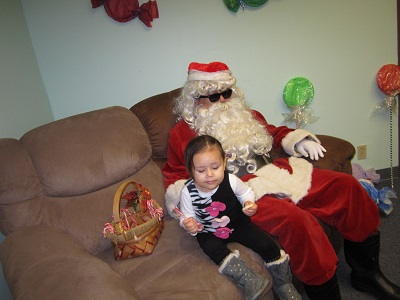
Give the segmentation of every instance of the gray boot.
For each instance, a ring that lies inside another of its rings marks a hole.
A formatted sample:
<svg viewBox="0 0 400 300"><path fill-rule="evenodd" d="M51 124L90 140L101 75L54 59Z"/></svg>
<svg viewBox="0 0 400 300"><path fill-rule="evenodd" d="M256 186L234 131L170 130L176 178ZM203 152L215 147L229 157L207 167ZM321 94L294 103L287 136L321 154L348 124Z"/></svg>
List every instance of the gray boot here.
<svg viewBox="0 0 400 300"><path fill-rule="evenodd" d="M279 260L266 264L267 269L268 269L272 276L274 281L273 284L273 288L274 290L281 300L288 300L290 299L301 300L302 298L292 283L292 275L289 264L289 256L281 249L281 257Z"/></svg>
<svg viewBox="0 0 400 300"><path fill-rule="evenodd" d="M247 265L239 256L239 252L240 251L236 250L229 254L223 261L218 270L222 274L229 276L243 291L245 295L245 300L255 300L260 298L266 290L269 280L257 274L251 269Z"/></svg>

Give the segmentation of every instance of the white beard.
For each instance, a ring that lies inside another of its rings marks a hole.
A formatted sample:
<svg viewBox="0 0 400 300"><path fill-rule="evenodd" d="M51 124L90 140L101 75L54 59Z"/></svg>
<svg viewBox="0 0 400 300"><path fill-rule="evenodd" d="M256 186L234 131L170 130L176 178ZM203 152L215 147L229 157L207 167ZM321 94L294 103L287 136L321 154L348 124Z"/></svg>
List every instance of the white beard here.
<svg viewBox="0 0 400 300"><path fill-rule="evenodd" d="M240 166L248 165L248 173L253 173L256 169L252 170L252 166L255 165L254 157L257 155L267 155L272 146L272 137L267 132L263 125L253 118L251 111L247 108L242 100L237 98L231 98L228 102L216 102L209 108L199 105L196 112L193 126L198 135L211 135L220 141L227 155L228 163L227 169L235 174Z"/></svg>

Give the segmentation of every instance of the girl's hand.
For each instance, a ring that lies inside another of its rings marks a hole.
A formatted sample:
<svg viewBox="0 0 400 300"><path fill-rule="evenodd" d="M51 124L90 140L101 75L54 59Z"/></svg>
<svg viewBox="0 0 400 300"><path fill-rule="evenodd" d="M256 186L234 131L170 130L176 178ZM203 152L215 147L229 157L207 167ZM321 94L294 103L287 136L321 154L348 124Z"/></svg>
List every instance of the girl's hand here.
<svg viewBox="0 0 400 300"><path fill-rule="evenodd" d="M196 234L199 230L199 225L195 218L191 217L188 218L182 221L182 223L184 226L187 232L188 232L192 234Z"/></svg>
<svg viewBox="0 0 400 300"><path fill-rule="evenodd" d="M243 210L244 214L251 217L252 216L257 212L258 207L256 203L250 201L246 201L245 204L245 205L242 210Z"/></svg>

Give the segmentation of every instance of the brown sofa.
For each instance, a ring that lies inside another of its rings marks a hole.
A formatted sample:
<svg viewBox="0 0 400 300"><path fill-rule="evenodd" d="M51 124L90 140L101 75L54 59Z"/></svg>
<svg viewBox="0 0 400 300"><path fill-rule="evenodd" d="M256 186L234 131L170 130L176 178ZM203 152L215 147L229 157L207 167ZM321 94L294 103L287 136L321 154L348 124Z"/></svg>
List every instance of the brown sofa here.
<svg viewBox="0 0 400 300"><path fill-rule="evenodd" d="M7 236L0 246L0 257L4 273L14 299L229 299L242 299L242 293L230 280L218 273L217 267L199 248L195 239L186 234L177 221L165 215L165 227L158 244L151 255L120 261L114 261L112 244L102 236L103 224L111 220L113 197L118 187L127 180L133 180L141 183L150 190L153 196L160 204L164 206L164 188L160 169L166 157L168 131L174 124L175 118L171 113L171 100L179 90L175 90L140 101L130 109L111 107L70 117L47 124L29 131L20 140L8 138L0 139L0 229ZM328 151L326 157L315 163L316 167L331 169L344 172L351 172L350 161L354 154L354 147L346 141L328 136L319 136ZM230 245L239 250L245 261L257 272L271 279L258 255L239 245ZM324 225L336 248L340 248L341 239L335 230ZM266 299L274 299L271 289ZM283 153L275 152L273 156L279 156Z"/></svg>

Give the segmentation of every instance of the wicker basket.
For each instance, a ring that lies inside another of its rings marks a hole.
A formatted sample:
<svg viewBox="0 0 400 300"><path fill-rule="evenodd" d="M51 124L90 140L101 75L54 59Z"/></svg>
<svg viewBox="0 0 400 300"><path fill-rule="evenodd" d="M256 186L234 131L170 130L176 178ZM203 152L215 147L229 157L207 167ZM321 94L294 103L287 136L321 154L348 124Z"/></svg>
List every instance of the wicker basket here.
<svg viewBox="0 0 400 300"><path fill-rule="evenodd" d="M113 210L113 221L104 225L103 233L105 237L114 243L114 259L119 260L140 256L147 255L152 253L159 239L164 226L163 218L163 210L155 200L151 198L150 192L140 184L133 181L129 181L122 184L117 191L114 197ZM126 202L125 207L121 209L121 203L124 199Z"/></svg>

